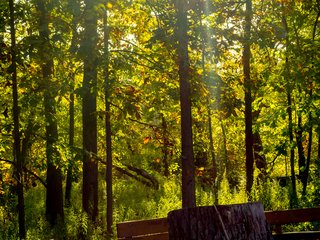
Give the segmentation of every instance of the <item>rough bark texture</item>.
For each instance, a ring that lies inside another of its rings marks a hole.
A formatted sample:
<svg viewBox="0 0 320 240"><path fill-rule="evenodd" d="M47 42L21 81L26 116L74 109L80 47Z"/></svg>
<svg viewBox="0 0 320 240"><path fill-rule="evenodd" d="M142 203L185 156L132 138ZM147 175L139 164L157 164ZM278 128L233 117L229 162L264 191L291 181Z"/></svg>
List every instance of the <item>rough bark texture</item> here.
<svg viewBox="0 0 320 240"><path fill-rule="evenodd" d="M264 181L266 177L267 173L267 163L265 155L263 153L263 147L261 138L259 132L255 132L254 134L253 132L253 144L254 158L256 166L260 171L259 176L258 176L260 180Z"/></svg>
<svg viewBox="0 0 320 240"><path fill-rule="evenodd" d="M218 204L218 191L217 174L218 170L217 165L215 154L215 152L213 140L212 120L211 115L211 111L209 103L208 104L208 121L209 139L209 151L211 156L212 162L212 168L213 188L214 204Z"/></svg>
<svg viewBox="0 0 320 240"><path fill-rule="evenodd" d="M308 149L307 156L306 167L305 172L306 170L305 178L303 182L303 195L305 196L307 192L307 187L309 175L310 165L311 161L311 157L313 137L313 117L311 112L309 112L308 117L309 124L308 131L308 140L309 138L308 145ZM318 27L320 15L320 1L317 1L317 15L313 26L312 39L313 45L315 42L316 34ZM314 98L313 97L313 84L314 84L312 80L309 80L309 88L310 86L309 95L310 99Z"/></svg>
<svg viewBox="0 0 320 240"><path fill-rule="evenodd" d="M169 144L168 136L167 123L165 119L164 115L162 115L162 137L163 145L162 149L163 157L163 165L164 171L163 173L165 177L168 177L169 175L169 166L168 162L169 152L169 147L168 149L170 142Z"/></svg>
<svg viewBox="0 0 320 240"><path fill-rule="evenodd" d="M293 143L294 139L293 132L293 127L292 106L292 98L291 94L292 90L291 84L289 80L289 61L288 56L286 56L285 73L286 86L287 98L287 104L288 124L289 140L290 156L290 160L291 182L292 187L291 191L290 204L291 209L297 205L297 198L296 181L294 165L295 165L295 160ZM282 3L282 20L283 24L286 34L286 49L290 48L289 47L290 42L289 35L289 30L285 14L286 10L284 5Z"/></svg>
<svg viewBox="0 0 320 240"><path fill-rule="evenodd" d="M193 208L177 210L170 212L168 216L169 230L169 240L222 240L226 239L239 240L267 240L272 239L271 231L265 216L262 204L258 203L248 203L250 204L225 205Z"/></svg>
<svg viewBox="0 0 320 240"><path fill-rule="evenodd" d="M10 23L11 43L11 47L12 65L13 69L12 74L12 85L13 109L14 131L13 133L14 137L14 151L15 173L15 177L17 181L18 207L17 205L18 211L19 233L20 240L26 238L25 218L24 197L23 174L23 156L21 153L20 135L19 118L18 93L17 72L16 49L16 38L15 25L14 10L14 4L13 0L9 0L10 14Z"/></svg>
<svg viewBox="0 0 320 240"><path fill-rule="evenodd" d="M91 220L95 221L98 214L98 165L94 157L97 153L97 127L96 106L97 66L97 48L96 50L97 42L97 18L95 10L95 1L89 0L85 1L84 24L84 37L82 46L84 66L83 91L82 108L83 132L83 150L89 154L84 154L83 159L83 187L82 202L84 211L90 216Z"/></svg>
<svg viewBox="0 0 320 240"><path fill-rule="evenodd" d="M70 206L71 202L72 179L72 169L74 158L73 160L74 153L73 155L74 137L74 99L73 86L72 88L72 93L70 94L69 117L69 146L71 150L71 157L69 160L67 174L66 182L65 195L65 204L66 206Z"/></svg>
<svg viewBox="0 0 320 240"><path fill-rule="evenodd" d="M191 100L190 67L188 52L188 21L185 0L176 0L177 18L176 34L178 41L178 59L179 69L180 91L181 120L181 133L182 155L182 207L193 207L196 205L195 194L194 161L193 150L192 127Z"/></svg>
<svg viewBox="0 0 320 240"><path fill-rule="evenodd" d="M63 220L64 215L63 208L62 178L61 170L58 165L60 157L56 146L58 142L58 130L56 118L56 110L55 93L52 88L52 79L54 66L52 48L50 41L50 37L49 23L50 17L45 4L44 0L38 0L36 3L39 14L39 32L43 47L41 55L43 62L41 66L43 78L41 83L43 84L44 92L43 100L44 104L46 125L46 146L47 168L47 172L46 211L46 215L47 219L52 225L56 224L57 219Z"/></svg>
<svg viewBox="0 0 320 240"><path fill-rule="evenodd" d="M69 160L67 172L66 184L65 193L65 206L69 206L71 202L72 181L72 176L74 157L73 151L74 146L75 116L75 96L74 92L75 78L75 72L71 72L69 75L70 83L70 91L69 114L69 146L71 154L71 158ZM73 52L76 47L78 35L77 32L77 17L78 17L76 13L80 11L79 6L79 5L74 4L72 16L72 37L71 44L69 50L71 54L75 53ZM75 70L70 70L73 71Z"/></svg>
<svg viewBox="0 0 320 240"><path fill-rule="evenodd" d="M303 144L303 134L302 119L301 112L300 115L298 117L298 125L295 132L296 134L296 142L298 150L298 159L299 173L299 177L301 177L301 179L304 179L305 170L306 164L306 160L304 152L305 150ZM301 92L301 89L300 90Z"/></svg>
<svg viewBox="0 0 320 240"><path fill-rule="evenodd" d="M246 178L247 180L246 185L246 189L249 200L251 195L250 195L253 183L253 168L254 164L253 147L253 143L252 120L252 99L251 92L252 86L250 74L250 59L251 55L250 51L251 33L251 22L252 8L252 4L251 0L246 0L246 5L245 28L244 37L243 62L244 78L245 100L245 133L246 155Z"/></svg>
<svg viewBox="0 0 320 240"><path fill-rule="evenodd" d="M108 14L106 10L104 18L104 41L105 55L106 63L104 67L105 69L105 108L106 112L105 121L106 146L106 187L107 199L106 208L107 214L106 218L107 226L107 230L109 234L112 234L113 216L113 202L112 179L112 161L113 163L112 154L112 141L111 137L112 135L110 115L111 114L110 109L110 90L111 88L109 72L109 41L110 35L109 37L108 18Z"/></svg>

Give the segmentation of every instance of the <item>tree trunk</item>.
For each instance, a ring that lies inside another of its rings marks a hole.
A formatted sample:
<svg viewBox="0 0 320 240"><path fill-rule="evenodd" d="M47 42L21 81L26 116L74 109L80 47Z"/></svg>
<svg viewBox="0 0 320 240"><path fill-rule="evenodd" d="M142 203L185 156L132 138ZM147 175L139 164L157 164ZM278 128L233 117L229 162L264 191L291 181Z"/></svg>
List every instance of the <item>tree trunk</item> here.
<svg viewBox="0 0 320 240"><path fill-rule="evenodd" d="M23 175L23 155L21 154L20 139L19 115L18 96L17 70L16 47L16 36L15 27L14 8L14 4L13 0L9 0L10 14L10 25L11 43L12 67L12 86L13 108L14 132L13 131L14 141L14 151L13 149L14 154L15 172L15 177L17 181L18 206L19 236L21 240L26 238L25 217L24 196Z"/></svg>
<svg viewBox="0 0 320 240"><path fill-rule="evenodd" d="M292 97L291 95L292 89L291 85L289 81L289 62L288 57L286 54L285 65L285 78L286 82L287 102L288 126L289 137L290 159L291 182L290 204L290 207L293 208L297 205L297 198L296 183L294 162L294 149L293 144L294 140L293 131L292 108ZM290 41L288 36L289 32L285 14L285 9L283 3L282 6L282 20L286 34L285 45L286 45L286 49L288 49Z"/></svg>
<svg viewBox="0 0 320 240"><path fill-rule="evenodd" d="M298 119L298 124L296 132L296 139L298 151L298 158L299 174L299 178L300 176L303 183L303 181L305 172L306 162L302 140L303 136L302 135L303 131L302 126L302 118L301 114L299 114ZM301 89L300 90L301 92Z"/></svg>
<svg viewBox="0 0 320 240"><path fill-rule="evenodd" d="M290 89L287 93L287 101L288 105L287 109L288 117L289 139L290 149L290 161L291 179L291 183L292 185L290 201L290 207L293 208L296 206L297 202L296 184L294 164L294 149L292 145L293 143L293 131L292 112L292 105L291 96L291 92Z"/></svg>
<svg viewBox="0 0 320 240"><path fill-rule="evenodd" d="M187 5L184 0L176 0L177 19L176 34L178 41L178 46L177 46L179 70L180 90L181 123L181 127L182 161L182 208L193 207L196 205L195 193L194 160L193 149L192 126L191 101L191 87L190 66L188 52L188 26Z"/></svg>
<svg viewBox="0 0 320 240"><path fill-rule="evenodd" d="M307 158L306 165L306 171L305 178L306 178L303 184L303 194L305 197L306 193L308 180L309 174L310 164L311 160L311 156L313 132L313 118L310 110L309 109L308 119L309 123L308 138L309 139L308 146ZM317 15L313 26L312 37L312 43L315 44L316 31L317 31L320 15L320 1L318 1L316 11L317 9ZM313 84L312 80L310 80L309 85L310 86L309 95L310 99L314 98L313 97Z"/></svg>
<svg viewBox="0 0 320 240"><path fill-rule="evenodd" d="M263 154L263 150L262 141L259 132L255 132L254 134L253 132L253 143L254 159L257 169L261 170L260 171L259 176L258 176L261 181L264 182L265 178L266 180L267 170L267 163L265 155Z"/></svg>
<svg viewBox="0 0 320 240"><path fill-rule="evenodd" d="M74 158L73 160L74 153L73 155L74 139L74 92L73 94L74 88L73 84L74 78L74 76L72 76L72 86L70 95L69 116L69 146L71 154L71 158L69 160L67 172L66 186L65 191L65 204L66 206L70 206L71 202L72 179L72 169Z"/></svg>
<svg viewBox="0 0 320 240"><path fill-rule="evenodd" d="M259 132L254 132L253 135L253 146L254 158L255 164L257 168L260 171L258 176L258 180L260 180L263 182L265 181L267 174L267 164L266 157L263 152L263 147L261 138ZM253 111L252 116L253 114L253 122L255 123L257 120L260 114L260 110L255 110L257 111Z"/></svg>
<svg viewBox="0 0 320 240"><path fill-rule="evenodd" d="M211 157L212 163L212 169L213 187L214 203L218 205L218 191L217 176L217 172L218 172L214 146L213 139L212 121L211 112L210 101L211 97L209 93L207 100L207 105L208 123L208 127L209 147L209 152ZM202 41L201 62L203 74L202 75L203 82L205 82L207 77L207 75L205 65L205 37L202 37ZM200 16L200 25L202 29L203 27L202 20ZM210 92L210 89L208 89L209 91Z"/></svg>
<svg viewBox="0 0 320 240"><path fill-rule="evenodd" d="M208 117L209 143L209 149L212 161L212 166L213 176L212 174L213 180L213 187L214 203L217 204L218 204L218 189L219 191L217 180L217 174L218 170L216 161L215 152L213 141L212 121L210 105L208 102Z"/></svg>
<svg viewBox="0 0 320 240"><path fill-rule="evenodd" d="M244 35L243 64L244 78L245 100L245 133L246 155L246 180L247 178L246 186L246 190L248 195L248 199L251 200L251 191L253 183L254 158L253 153L253 143L252 120L252 95L251 97L252 86L250 74L250 62L251 54L250 50L251 40L251 27L252 5L252 0L246 0L245 25Z"/></svg>
<svg viewBox="0 0 320 240"><path fill-rule="evenodd" d="M108 13L106 9L104 20L104 41L105 55L106 63L104 67L105 71L105 104L106 114L105 118L106 150L106 182L107 204L107 216L106 220L107 224L107 230L109 234L112 234L113 216L113 203L112 180L112 140L111 138L112 134L110 116L110 90L111 88L109 72L109 38L108 17Z"/></svg>
<svg viewBox="0 0 320 240"><path fill-rule="evenodd" d="M163 162L164 172L164 176L167 177L169 176L169 169L168 158L169 152L168 148L169 144L167 130L167 124L164 115L162 114L162 127L163 145L162 149L163 157Z"/></svg>
<svg viewBox="0 0 320 240"><path fill-rule="evenodd" d="M273 240L270 228L267 222L264 212L262 204L258 203L248 203L250 204L227 205L223 205L204 207L191 208L172 211L168 214L169 234L169 240L221 240L225 239L228 240L232 239L243 240Z"/></svg>
<svg viewBox="0 0 320 240"><path fill-rule="evenodd" d="M220 121L222 133L223 140L223 144L222 149L223 147L222 156L222 160L219 165L220 175L219 173L217 181L218 183L218 189L219 187L224 175L224 171L226 171L226 175L228 182L229 186L231 186L232 178L232 172L230 160L228 158L227 146L227 142L226 129L222 119L220 115ZM217 205L218 203L218 198L216 201Z"/></svg>
<svg viewBox="0 0 320 240"><path fill-rule="evenodd" d="M97 155L97 125L96 108L97 64L97 42L98 38L97 33L97 17L95 7L95 1L91 0L86 0L85 2L84 19L84 37L82 46L84 67L83 88L82 110L83 132L83 148L86 153L83 157L83 187L82 202L84 211L88 214L91 220L95 221L98 214L98 165L93 155Z"/></svg>
<svg viewBox="0 0 320 240"><path fill-rule="evenodd" d="M63 221L64 214L63 209L62 176L61 171L58 165L60 157L57 149L58 139L58 131L56 117L56 112L55 105L56 107L55 97L56 95L51 88L53 71L54 66L53 59L52 47L50 43L50 38L49 21L50 17L47 11L44 0L37 0L36 4L39 12L39 32L43 48L40 54L43 61L42 66L42 70L43 78L42 82L44 89L44 103L46 126L46 143L47 171L47 181L46 204L46 218L52 225L56 224L58 218Z"/></svg>
<svg viewBox="0 0 320 240"><path fill-rule="evenodd" d="M66 184L65 193L65 204L66 206L70 206L71 202L72 180L72 175L74 160L74 132L75 116L74 118L75 112L75 101L74 97L75 97L74 91L75 79L75 72L71 72L69 75L70 83L70 91L69 114L69 148L71 155L70 153L71 158L69 160L67 172ZM70 46L69 51L72 55L74 52L75 47L76 49L77 35L77 20L76 22L77 16L77 12L81 10L79 9L79 5L75 3L74 1L72 11L73 9L72 18L72 37Z"/></svg>

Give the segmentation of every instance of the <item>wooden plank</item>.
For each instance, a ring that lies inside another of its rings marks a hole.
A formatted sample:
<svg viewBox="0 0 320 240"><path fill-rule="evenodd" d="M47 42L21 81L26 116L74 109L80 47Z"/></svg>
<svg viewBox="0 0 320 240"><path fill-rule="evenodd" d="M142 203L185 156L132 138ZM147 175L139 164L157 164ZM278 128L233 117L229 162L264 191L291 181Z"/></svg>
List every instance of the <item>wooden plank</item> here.
<svg viewBox="0 0 320 240"><path fill-rule="evenodd" d="M131 238L117 238L120 240L120 239L123 240L131 239L136 240L169 240L169 234L167 233L163 233L159 234L147 235L139 236L135 236Z"/></svg>
<svg viewBox="0 0 320 240"><path fill-rule="evenodd" d="M273 236L274 240L296 240L311 239L315 240L320 239L320 231L303 231L301 232L289 232L278 234L273 234Z"/></svg>
<svg viewBox="0 0 320 240"><path fill-rule="evenodd" d="M152 234L163 233L168 232L168 229L167 218L160 218L158 219L152 219L146 220L134 221L119 223L117 225L118 238L124 238L134 236L138 236Z"/></svg>
<svg viewBox="0 0 320 240"><path fill-rule="evenodd" d="M320 207L316 208L312 208L298 209L289 210L273 211L266 211L265 213L267 220L270 225L281 225L293 223L307 222L316 221L320 221Z"/></svg>

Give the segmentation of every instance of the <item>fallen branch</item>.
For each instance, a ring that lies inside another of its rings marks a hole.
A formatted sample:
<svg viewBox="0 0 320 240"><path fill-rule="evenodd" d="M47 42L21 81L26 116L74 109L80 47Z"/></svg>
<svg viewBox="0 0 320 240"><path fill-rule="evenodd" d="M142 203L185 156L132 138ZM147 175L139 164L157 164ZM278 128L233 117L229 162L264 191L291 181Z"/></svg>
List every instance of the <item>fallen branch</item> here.
<svg viewBox="0 0 320 240"><path fill-rule="evenodd" d="M147 179L151 182L152 182L153 185L155 189L159 189L159 184L156 178L154 177L144 170L139 168L134 167L129 165L125 165L128 169L134 172Z"/></svg>
<svg viewBox="0 0 320 240"><path fill-rule="evenodd" d="M153 184L153 183L150 182L140 178L137 176L131 173L125 169L113 165L113 168L119 172L128 176L140 182L149 187L155 188Z"/></svg>
<svg viewBox="0 0 320 240"><path fill-rule="evenodd" d="M114 165L112 167L117 171L130 177L140 182L149 187L151 187L157 190L158 190L159 186L159 185L156 179L144 170L140 169L128 165L124 165L129 169L125 169ZM99 157L95 155L95 159L99 161L101 163L105 165L107 165L106 161L103 160ZM130 171L134 172L139 175L142 177L137 176L130 172Z"/></svg>

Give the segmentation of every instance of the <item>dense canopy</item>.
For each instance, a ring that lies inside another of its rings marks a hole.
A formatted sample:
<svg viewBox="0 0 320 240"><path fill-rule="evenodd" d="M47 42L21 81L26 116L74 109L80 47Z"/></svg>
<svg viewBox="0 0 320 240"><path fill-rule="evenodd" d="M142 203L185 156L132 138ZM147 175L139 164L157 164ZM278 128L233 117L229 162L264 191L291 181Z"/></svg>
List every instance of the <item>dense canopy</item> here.
<svg viewBox="0 0 320 240"><path fill-rule="evenodd" d="M113 238L114 224L121 221L166 216L169 211L183 207L261 201L266 209L271 210L316 206L320 203L320 66L320 0L314 0L117 0L1 0L0 6L0 239L98 239Z"/></svg>

